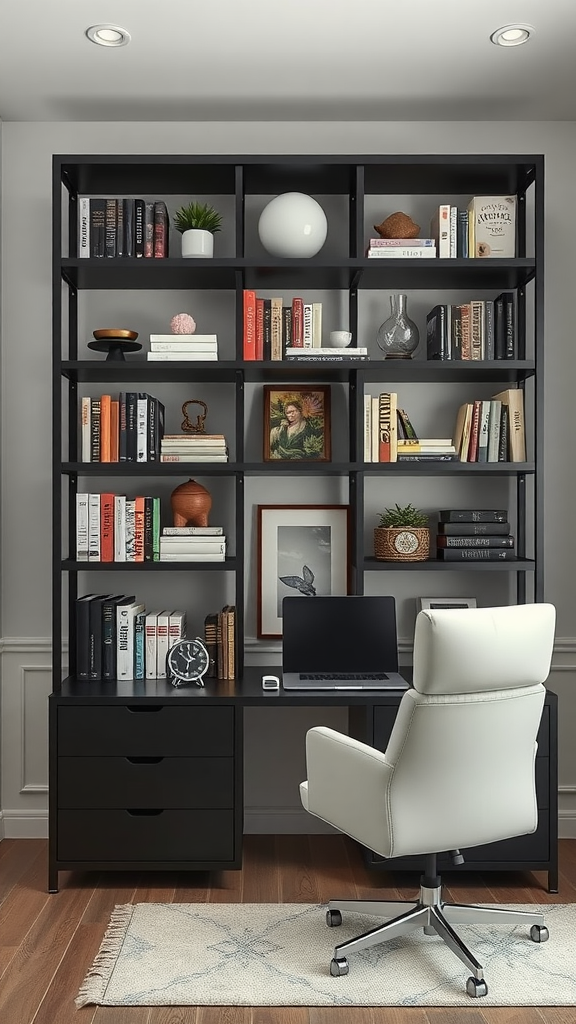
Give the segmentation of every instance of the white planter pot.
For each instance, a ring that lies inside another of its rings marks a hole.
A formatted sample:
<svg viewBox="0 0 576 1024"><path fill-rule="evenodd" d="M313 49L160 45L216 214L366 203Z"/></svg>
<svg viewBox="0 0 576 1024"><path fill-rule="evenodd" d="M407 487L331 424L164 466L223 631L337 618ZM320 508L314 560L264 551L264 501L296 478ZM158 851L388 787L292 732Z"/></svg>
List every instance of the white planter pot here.
<svg viewBox="0 0 576 1024"><path fill-rule="evenodd" d="M182 233L182 257L211 258L213 256L214 235L210 232L205 230L195 229L190 229Z"/></svg>

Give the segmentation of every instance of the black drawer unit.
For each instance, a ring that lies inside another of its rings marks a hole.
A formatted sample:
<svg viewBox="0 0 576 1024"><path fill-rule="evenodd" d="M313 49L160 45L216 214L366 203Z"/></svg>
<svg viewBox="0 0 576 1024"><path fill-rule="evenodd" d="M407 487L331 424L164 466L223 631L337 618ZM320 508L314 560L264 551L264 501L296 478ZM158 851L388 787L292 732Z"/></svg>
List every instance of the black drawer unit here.
<svg viewBox="0 0 576 1024"><path fill-rule="evenodd" d="M65 869L149 870L154 869L203 870L233 868L241 866L242 816L242 710L229 702L200 703L204 694L196 690L196 699L172 695L156 700L89 699L69 700L57 694L50 697L51 758L50 763L50 849L49 890L58 891L58 871Z"/></svg>
<svg viewBox="0 0 576 1024"><path fill-rule="evenodd" d="M439 866L445 870L539 870L548 872L548 891L558 892L557 765L557 695L547 690L538 737L538 748L535 767L538 810L538 827L535 833L462 851L466 862L455 869L450 861L439 857ZM400 697L373 706L349 708L350 735L383 751L386 749L395 719ZM366 849L365 859L368 866L388 870L406 870L421 871L424 867L424 857L412 857L384 858Z"/></svg>

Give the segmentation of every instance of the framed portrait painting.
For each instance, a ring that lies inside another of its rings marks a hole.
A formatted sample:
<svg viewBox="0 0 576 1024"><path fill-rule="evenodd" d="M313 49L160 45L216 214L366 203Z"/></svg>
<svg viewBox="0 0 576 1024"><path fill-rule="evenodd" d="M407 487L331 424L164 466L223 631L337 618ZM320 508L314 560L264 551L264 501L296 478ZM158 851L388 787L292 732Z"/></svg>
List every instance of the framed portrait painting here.
<svg viewBox="0 0 576 1024"><path fill-rule="evenodd" d="M260 638L282 637L282 603L285 596L301 596L304 601L316 596L345 595L349 592L349 552L350 508L344 505L258 505L257 510L258 559L257 604L257 633Z"/></svg>
<svg viewBox="0 0 576 1024"><path fill-rule="evenodd" d="M314 462L331 461L330 414L330 386L315 384L311 385L265 385L263 389L264 397L264 461L301 461Z"/></svg>

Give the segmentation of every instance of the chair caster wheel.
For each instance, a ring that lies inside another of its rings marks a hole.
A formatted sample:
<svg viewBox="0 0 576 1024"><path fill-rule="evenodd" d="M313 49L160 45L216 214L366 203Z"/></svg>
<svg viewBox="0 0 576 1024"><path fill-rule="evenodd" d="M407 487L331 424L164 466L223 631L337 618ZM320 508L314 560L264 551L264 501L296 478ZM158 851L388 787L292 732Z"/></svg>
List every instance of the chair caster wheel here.
<svg viewBox="0 0 576 1024"><path fill-rule="evenodd" d="M530 931L530 937L533 941L538 943L547 941L549 937L549 933L548 928L544 925L532 925Z"/></svg>
<svg viewBox="0 0 576 1024"><path fill-rule="evenodd" d="M326 923L328 927L336 927L342 925L342 916L340 910L335 910L329 909L326 913Z"/></svg>
<svg viewBox="0 0 576 1024"><path fill-rule="evenodd" d="M346 976L349 972L349 966L346 958L332 958L330 965L330 973L332 977Z"/></svg>
<svg viewBox="0 0 576 1024"><path fill-rule="evenodd" d="M488 991L486 981L477 979L472 976L467 979L466 988L467 994L472 997L482 997L487 995Z"/></svg>

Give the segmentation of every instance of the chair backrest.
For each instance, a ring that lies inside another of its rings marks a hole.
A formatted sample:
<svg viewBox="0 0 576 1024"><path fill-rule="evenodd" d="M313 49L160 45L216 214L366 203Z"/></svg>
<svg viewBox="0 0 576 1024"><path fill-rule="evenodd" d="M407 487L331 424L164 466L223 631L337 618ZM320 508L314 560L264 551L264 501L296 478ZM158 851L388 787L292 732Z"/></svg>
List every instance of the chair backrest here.
<svg viewBox="0 0 576 1024"><path fill-rule="evenodd" d="M416 619L413 688L403 695L384 758L391 769L385 794L391 847L379 851L388 856L429 853L474 846L535 831L537 824L534 766L538 732L553 649L556 610L550 603L481 609L449 609L421 611Z"/></svg>

